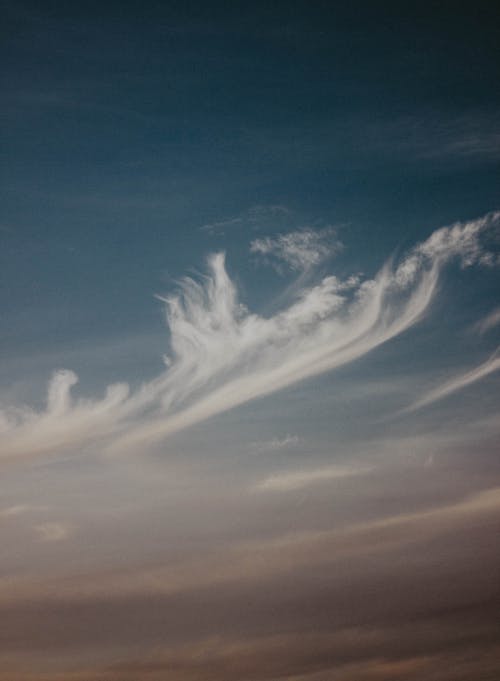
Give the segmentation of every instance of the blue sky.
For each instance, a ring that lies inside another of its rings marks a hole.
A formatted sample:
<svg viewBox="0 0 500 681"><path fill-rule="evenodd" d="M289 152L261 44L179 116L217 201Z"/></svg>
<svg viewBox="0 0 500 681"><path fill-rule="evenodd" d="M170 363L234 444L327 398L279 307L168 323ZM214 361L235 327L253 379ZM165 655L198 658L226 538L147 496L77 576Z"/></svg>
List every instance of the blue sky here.
<svg viewBox="0 0 500 681"><path fill-rule="evenodd" d="M0 607L10 623L0 639L0 679L11 681L78 681L284 679L292 681L492 678L499 663L492 604L498 596L493 527L500 514L499 421L500 114L498 17L491 3L479 3L464 11L446 2L436 9L372 3L116 3L2 2L2 206L0 220L0 447L3 470L0 497L1 564Z"/></svg>

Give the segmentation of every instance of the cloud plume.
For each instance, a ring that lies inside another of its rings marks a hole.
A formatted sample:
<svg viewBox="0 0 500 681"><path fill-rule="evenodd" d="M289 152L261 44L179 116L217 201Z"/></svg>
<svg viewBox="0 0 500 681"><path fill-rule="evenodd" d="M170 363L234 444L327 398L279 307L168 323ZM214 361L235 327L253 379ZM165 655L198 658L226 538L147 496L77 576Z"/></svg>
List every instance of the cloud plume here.
<svg viewBox="0 0 500 681"><path fill-rule="evenodd" d="M352 362L414 325L429 309L442 268L453 259L458 259L462 266L495 264L495 256L483 247L483 237L500 222L500 213L492 213L476 220L441 228L415 247L398 263L386 263L372 279L361 280L357 275L342 279L330 275L298 291L289 305L268 318L249 311L239 300L236 288L226 272L224 253L218 253L208 258L208 274L199 281L189 278L182 279L177 291L163 298L171 340L166 370L132 394L125 383L110 385L101 399L73 399L72 392L78 377L71 371L57 371L50 382L45 410L37 411L28 407L5 406L0 412L0 438L4 457L46 453L98 443L101 449L112 452L141 451L173 434L236 406Z"/></svg>

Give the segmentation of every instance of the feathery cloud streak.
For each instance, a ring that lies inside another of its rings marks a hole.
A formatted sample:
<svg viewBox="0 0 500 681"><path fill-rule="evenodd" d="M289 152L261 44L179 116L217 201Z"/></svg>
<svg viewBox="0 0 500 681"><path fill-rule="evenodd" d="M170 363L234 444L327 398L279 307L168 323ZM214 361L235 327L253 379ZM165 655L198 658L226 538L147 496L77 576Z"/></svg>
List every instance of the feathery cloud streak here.
<svg viewBox="0 0 500 681"><path fill-rule="evenodd" d="M208 259L208 273L200 282L187 277L181 281L177 292L165 298L167 322L171 333L170 353L165 371L132 394L125 383L110 385L102 399L72 399L71 390L78 378L72 371L57 371L50 383L46 409L38 412L28 407L6 407L0 411L0 440L4 458L49 452L97 444L108 452L142 451L172 434L250 400L278 391L299 381L325 372L353 361L415 324L429 308L443 266L457 258L462 266L496 264L495 256L483 247L483 237L500 223L500 213L491 213L479 219L442 228L418 245L398 264L386 263L373 279L325 277L314 285L300 290L288 307L267 318L251 313L239 302L236 289L226 271L224 254L218 253Z"/></svg>
<svg viewBox="0 0 500 681"><path fill-rule="evenodd" d="M500 349L499 347L491 357L480 365L465 373L459 375L434 389L412 404L406 411L413 411L429 405L461 390L472 384L493 373L500 370L500 357L499 353Z"/></svg>
<svg viewBox="0 0 500 681"><path fill-rule="evenodd" d="M370 467L364 466L340 466L339 465L309 470L289 471L272 475L259 482L255 487L256 491L286 492L293 491L318 483L364 474L372 470Z"/></svg>
<svg viewBox="0 0 500 681"><path fill-rule="evenodd" d="M481 335L486 333L500 324L500 307L495 309L485 317L477 322L474 326L474 330Z"/></svg>

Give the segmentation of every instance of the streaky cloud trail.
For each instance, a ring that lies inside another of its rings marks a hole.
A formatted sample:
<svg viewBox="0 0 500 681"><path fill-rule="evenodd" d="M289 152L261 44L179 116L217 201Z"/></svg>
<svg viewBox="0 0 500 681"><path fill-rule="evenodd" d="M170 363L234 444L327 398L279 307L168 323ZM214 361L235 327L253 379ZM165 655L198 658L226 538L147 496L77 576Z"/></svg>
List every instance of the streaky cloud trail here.
<svg viewBox="0 0 500 681"><path fill-rule="evenodd" d="M272 316L264 317L249 311L239 300L237 291L226 270L224 252L208 257L208 273L198 281L188 277L181 280L177 291L163 298L170 335L170 349L166 370L131 394L127 383L109 385L102 399L72 399L71 390L78 380L76 374L67 370L56 371L49 385L46 409L40 411L24 406L7 405L0 410L0 440L3 458L50 453L98 444L104 452L144 451L173 434L246 402L279 391L297 382L348 364L416 324L428 310L437 290L437 284L444 267L452 260L458 260L463 268L473 265L494 266L499 259L483 245L483 239L500 223L500 211L473 220L438 229L425 241L416 245L399 263L387 262L373 279L361 280L357 275L341 280L332 274L296 291L292 303ZM313 239L306 246L312 249Z"/></svg>
<svg viewBox="0 0 500 681"><path fill-rule="evenodd" d="M481 319L474 325L473 330L480 335L483 335L491 330L500 324L500 307L498 307L493 310L487 315Z"/></svg>
<svg viewBox="0 0 500 681"><path fill-rule="evenodd" d="M451 395L478 381L499 370L500 370L500 346L487 360L471 370L460 374L433 389L409 406L405 411L409 412L417 410L430 405Z"/></svg>

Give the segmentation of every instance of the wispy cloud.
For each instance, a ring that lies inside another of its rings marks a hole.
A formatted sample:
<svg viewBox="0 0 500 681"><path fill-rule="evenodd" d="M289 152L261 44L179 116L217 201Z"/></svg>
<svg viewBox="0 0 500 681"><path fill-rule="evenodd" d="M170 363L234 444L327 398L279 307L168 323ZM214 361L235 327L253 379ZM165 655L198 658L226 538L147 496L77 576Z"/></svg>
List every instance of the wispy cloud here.
<svg viewBox="0 0 500 681"><path fill-rule="evenodd" d="M482 111L478 109L457 115L445 115L421 109L413 114L400 117L387 121L357 119L353 124L358 130L359 147L372 155L379 154L383 156L393 155L429 162L460 161L464 163L480 163L498 159L500 155L500 130L498 110ZM334 133L324 130L323 136Z"/></svg>
<svg viewBox="0 0 500 681"><path fill-rule="evenodd" d="M436 388L430 391L411 405L404 411L414 411L443 399L461 390L495 372L500 369L500 357L498 347L494 354L486 361L468 372L462 373L450 380L440 385Z"/></svg>
<svg viewBox="0 0 500 681"><path fill-rule="evenodd" d="M371 467L360 467L335 465L316 469L308 470L291 471L272 475L259 482L255 487L255 491L268 492L284 492L293 491L318 483L340 479L357 475L361 475L370 471Z"/></svg>
<svg viewBox="0 0 500 681"><path fill-rule="evenodd" d="M362 558L391 545L404 553L411 545L468 527L477 527L477 519L483 516L497 517L500 510L500 487L491 487L433 506L427 506L412 512L399 512L325 529L290 530L270 537L242 540L208 552L201 561L199 556L187 556L179 562L148 565L136 571L121 567L113 571L77 573L64 580L52 575L47 579L20 576L0 578L0 604L4 605L18 600L40 600L46 598L64 602L70 599L77 601L93 598L128 596L143 594L168 595L206 587L213 588L218 584L264 579L272 575L291 573L301 568L311 568L313 564L331 563L333 557Z"/></svg>
<svg viewBox="0 0 500 681"><path fill-rule="evenodd" d="M0 510L0 518L5 518L16 517L23 514L33 512L37 512L41 510L46 510L46 507L42 506L36 506L25 504L18 504Z"/></svg>
<svg viewBox="0 0 500 681"><path fill-rule="evenodd" d="M70 534L72 529L68 524L61 522L45 522L34 527L40 541L45 542L58 542L67 539Z"/></svg>
<svg viewBox="0 0 500 681"><path fill-rule="evenodd" d="M321 230L315 230L311 228L305 228L273 237L266 237L253 240L250 245L250 252L261 256L275 266L279 271L284 263L289 269L299 272L306 270L318 265L328 257L341 249L341 243L336 239L335 232L332 228L325 228Z"/></svg>
<svg viewBox="0 0 500 681"><path fill-rule="evenodd" d="M241 213L233 216L202 225L199 230L213 236L223 236L229 231L242 228L250 228L251 230L268 229L271 225L276 226L283 226L285 222L289 221L293 212L285 206L277 204L269 205L256 205Z"/></svg>
<svg viewBox="0 0 500 681"><path fill-rule="evenodd" d="M281 438L276 437L266 441L253 442L251 446L251 450L258 452L269 452L286 449L292 447L296 447L300 442L300 438L296 435L286 435L285 437Z"/></svg>
<svg viewBox="0 0 500 681"><path fill-rule="evenodd" d="M208 275L199 281L189 278L182 279L176 292L163 298L171 339L168 366L158 377L131 393L126 383L110 385L101 399L76 399L71 395L78 378L71 370L57 371L50 382L45 410L37 411L29 407L6 405L0 412L0 438L4 458L56 451L99 443L101 450L116 452L126 450L139 452L173 434L220 413L249 401L275 392L302 380L348 364L401 333L419 321L430 307L442 269L453 259L458 259L462 266L495 264L495 257L482 245L482 237L499 224L500 214L494 213L472 221L441 228L415 247L398 263L386 263L373 279L324 277L315 284L300 288L289 305L269 318L248 311L239 301L236 289L226 270L224 253L213 255L208 259Z"/></svg>
<svg viewBox="0 0 500 681"><path fill-rule="evenodd" d="M481 335L482 335L494 328L500 324L500 307L497 307L487 315L477 322L474 326L474 330Z"/></svg>

